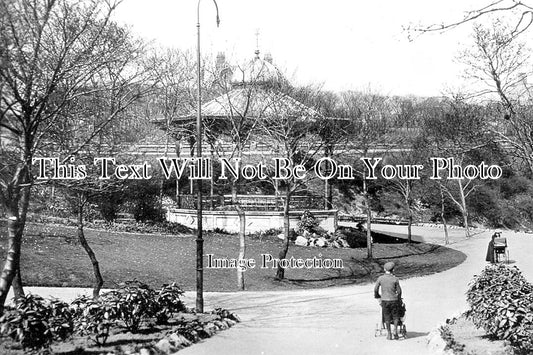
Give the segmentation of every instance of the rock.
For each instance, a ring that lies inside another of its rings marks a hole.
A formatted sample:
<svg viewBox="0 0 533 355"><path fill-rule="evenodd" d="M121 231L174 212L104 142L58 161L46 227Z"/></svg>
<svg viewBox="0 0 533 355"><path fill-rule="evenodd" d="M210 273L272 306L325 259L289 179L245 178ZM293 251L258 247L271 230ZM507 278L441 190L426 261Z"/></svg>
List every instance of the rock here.
<svg viewBox="0 0 533 355"><path fill-rule="evenodd" d="M210 335L208 336L210 336L214 335L217 331L217 328L215 324L213 323L207 323L204 327L204 331Z"/></svg>
<svg viewBox="0 0 533 355"><path fill-rule="evenodd" d="M173 347L172 346L172 345L168 339L164 338L157 342L155 346L157 349L165 353L170 353Z"/></svg>
<svg viewBox="0 0 533 355"><path fill-rule="evenodd" d="M348 243L345 239L339 239L338 241L341 245L344 248L348 248L350 247Z"/></svg>
<svg viewBox="0 0 533 355"><path fill-rule="evenodd" d="M151 355L149 349L145 348L141 348L139 351L139 355Z"/></svg>
<svg viewBox="0 0 533 355"><path fill-rule="evenodd" d="M341 239L346 239L347 237L344 233L340 232L338 232L336 236L336 240Z"/></svg>
<svg viewBox="0 0 533 355"><path fill-rule="evenodd" d="M215 314L205 313L203 314L198 314L198 318L199 322L204 323L206 323L213 322L213 321L221 319L219 315Z"/></svg>
<svg viewBox="0 0 533 355"><path fill-rule="evenodd" d="M215 321L214 324L219 328L217 329L221 329L223 330L229 328L229 327L225 322L221 321Z"/></svg>
<svg viewBox="0 0 533 355"><path fill-rule="evenodd" d="M327 242L325 238L321 237L316 240L315 245L319 247L325 247L327 246Z"/></svg>
<svg viewBox="0 0 533 355"><path fill-rule="evenodd" d="M170 334L169 338L173 343L175 347L179 347L181 346L185 347L190 345L191 343L189 340L182 335L177 333L173 333L171 334Z"/></svg>
<svg viewBox="0 0 533 355"><path fill-rule="evenodd" d="M446 343L442 338L439 330L433 330L427 335L426 339L427 343L427 347L433 354L448 355L453 355L453 351L450 349L446 349L447 344Z"/></svg>
<svg viewBox="0 0 533 355"><path fill-rule="evenodd" d="M231 319L227 318L226 317L225 321L228 325L230 327L235 325L236 323L237 325L237 322Z"/></svg>
<svg viewBox="0 0 533 355"><path fill-rule="evenodd" d="M283 240L284 240L285 236L284 233L281 233L277 235L277 238Z"/></svg>
<svg viewBox="0 0 533 355"><path fill-rule="evenodd" d="M308 239L302 236L297 236L295 243L297 245L303 246L307 246L308 242Z"/></svg>

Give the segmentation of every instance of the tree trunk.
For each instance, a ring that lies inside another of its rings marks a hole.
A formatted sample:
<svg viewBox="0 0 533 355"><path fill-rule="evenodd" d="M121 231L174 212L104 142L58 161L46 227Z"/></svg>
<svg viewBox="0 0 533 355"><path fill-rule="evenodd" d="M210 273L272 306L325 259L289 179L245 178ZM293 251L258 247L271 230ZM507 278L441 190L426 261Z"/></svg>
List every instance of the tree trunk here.
<svg viewBox="0 0 533 355"><path fill-rule="evenodd" d="M13 279L12 285L14 296L16 300L24 297L25 295L23 288L21 275L20 264L19 262L18 268Z"/></svg>
<svg viewBox="0 0 533 355"><path fill-rule="evenodd" d="M331 210L332 208L332 189L328 179L325 179L324 182L324 187L325 191L324 198L324 209L327 210Z"/></svg>
<svg viewBox="0 0 533 355"><path fill-rule="evenodd" d="M408 216L408 240L407 238L408 244L410 244L412 243L412 224L413 218L411 209L409 207Z"/></svg>
<svg viewBox="0 0 533 355"><path fill-rule="evenodd" d="M371 210L368 195L368 190L366 181L366 177L363 177L363 187L364 199L365 203L367 226L366 224L367 234L367 258L371 259L373 258L372 247L371 221Z"/></svg>
<svg viewBox="0 0 533 355"><path fill-rule="evenodd" d="M331 185L329 179L325 179L324 182L324 209L326 210L330 210L333 208L332 201L332 190ZM325 154L326 157L331 157L332 153L331 153L333 149L331 147L330 149L326 149ZM332 169L326 168L326 176L329 176L330 170Z"/></svg>
<svg viewBox="0 0 533 355"><path fill-rule="evenodd" d="M20 216L19 220L20 222L17 227L18 238L22 241L25 225L29 204L31 188L29 186L23 188L22 191L20 209ZM20 265L20 261L15 275L13 281L12 285L15 299L23 298L25 295L23 288L21 273Z"/></svg>
<svg viewBox="0 0 533 355"><path fill-rule="evenodd" d="M163 207L163 196L164 184L164 180L165 179L161 178L159 189L159 195L158 200L160 209L164 208Z"/></svg>
<svg viewBox="0 0 533 355"><path fill-rule="evenodd" d="M175 194L177 206L179 208L181 208L180 186L180 185L178 176L177 178L176 176L176 196ZM180 156L181 149L180 147L180 143L179 138L176 143L176 149L175 147L176 154L176 156L179 160Z"/></svg>
<svg viewBox="0 0 533 355"><path fill-rule="evenodd" d="M21 242L21 233L17 233L19 220L17 207L10 206L7 211L8 221L7 220L8 238L8 242L7 255L2 272L0 276L0 314L3 313L5 302L7 298L7 295L11 286L17 270L18 270L20 261ZM16 206L18 204L14 203L12 204Z"/></svg>
<svg viewBox="0 0 533 355"><path fill-rule="evenodd" d="M411 194L411 187L409 181L407 181L405 187L405 202L408 212L408 239L407 237L408 244L411 244L412 240L412 228L413 216Z"/></svg>
<svg viewBox="0 0 533 355"><path fill-rule="evenodd" d="M20 197L15 197L11 200L8 200L8 206L6 206L8 237L7 255L0 278L0 314L2 314L9 290L13 284L14 279L16 278L14 291L17 296L24 296L20 272L20 262L22 238L30 199L31 188L29 185L22 188ZM30 184L29 177L27 176L21 180L23 184Z"/></svg>
<svg viewBox="0 0 533 355"><path fill-rule="evenodd" d="M283 242L282 247L279 253L279 260L285 259L288 252L289 246L289 236L290 228L289 213L290 193L291 192L287 191L285 200L284 205L283 215L284 225L284 238ZM285 269L278 264L278 266L275 279L279 280L284 279L284 275Z"/></svg>
<svg viewBox="0 0 533 355"><path fill-rule="evenodd" d="M441 197L441 219L442 219L445 236L445 245L448 245L449 243L449 239L447 227L447 224L445 216L445 204L444 193L442 187L443 186L439 184Z"/></svg>
<svg viewBox="0 0 533 355"><path fill-rule="evenodd" d="M465 209L462 212L464 227L465 225L465 235L468 239L470 236L470 234L468 222L468 212L465 207Z"/></svg>
<svg viewBox="0 0 533 355"><path fill-rule="evenodd" d="M239 249L238 260L244 260L246 251L246 247L245 234L246 226L245 213L239 205L236 205L235 207L239 216L240 229L239 238ZM244 270L240 268L237 268L237 279L238 289L245 290L245 285Z"/></svg>
<svg viewBox="0 0 533 355"><path fill-rule="evenodd" d="M214 195L214 175L212 172L210 179L210 200L209 207L210 205L210 210L214 210L214 203L213 199ZM210 153L211 159L211 164L213 164L214 160L214 153L212 149L211 149Z"/></svg>
<svg viewBox="0 0 533 355"><path fill-rule="evenodd" d="M231 184L231 203L235 205L237 202L237 179L234 179Z"/></svg>
<svg viewBox="0 0 533 355"><path fill-rule="evenodd" d="M275 210L278 210L279 202L279 182L278 180L274 180L274 184L275 202Z"/></svg>
<svg viewBox="0 0 533 355"><path fill-rule="evenodd" d="M80 243L88 255L93 267L93 271L95 278L94 286L93 291L93 299L98 299L100 291L102 287L104 282L99 268L99 264L96 258L95 254L89 245L85 237L83 228L84 224L83 213L83 206L84 202L80 200L78 208L78 239Z"/></svg>
<svg viewBox="0 0 533 355"><path fill-rule="evenodd" d="M466 203L466 199L464 193L462 181L460 179L456 181L458 181L460 197L461 199L461 211L463 219L463 221L465 229L465 235L468 239L470 236L468 220L468 211Z"/></svg>
<svg viewBox="0 0 533 355"><path fill-rule="evenodd" d="M176 199L177 207L180 208L181 208L181 202L180 189L179 178L176 178Z"/></svg>

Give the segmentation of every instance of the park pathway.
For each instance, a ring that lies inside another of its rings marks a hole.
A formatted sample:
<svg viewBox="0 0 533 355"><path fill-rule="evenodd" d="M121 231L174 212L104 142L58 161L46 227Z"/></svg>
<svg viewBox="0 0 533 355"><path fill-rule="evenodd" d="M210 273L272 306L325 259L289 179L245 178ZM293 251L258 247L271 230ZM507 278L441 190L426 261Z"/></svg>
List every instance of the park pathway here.
<svg viewBox="0 0 533 355"><path fill-rule="evenodd" d="M242 322L231 328L179 352L183 355L194 354L241 354L245 355L260 354L311 354L432 354L427 347L426 335L449 317L456 315L466 309L465 291L471 278L483 269L487 244L493 231L479 232L467 240L462 229L453 229L450 234L450 247L464 252L468 257L464 263L447 271L427 276L401 280L407 311L406 325L408 332L408 339L390 342L384 337L374 337L374 331L380 316L380 308L373 296L373 285L359 285L313 290L266 292L255 292L209 293L205 295L206 309L224 307L238 314ZM533 250L533 236L522 233L505 232L501 235L508 238L511 262L519 267L527 278L533 282L533 258L529 255ZM413 232L418 240L439 244L443 242L443 229L427 227L414 227ZM45 296L54 295L68 300L74 297L73 290L28 288L28 290ZM382 232L404 234L405 226L375 225L375 229ZM195 293L187 292L184 299L190 306L194 305Z"/></svg>
<svg viewBox="0 0 533 355"><path fill-rule="evenodd" d="M467 260L457 267L441 273L401 281L407 310L408 339L398 341L389 341L384 337L374 337L374 331L380 316L380 309L377 302L373 297L373 285L352 286L315 290L277 292L209 293L206 298L207 306L219 306L235 311L244 321L231 329L201 343L180 351L182 355L195 354L379 354L432 354L427 347L426 335L449 317L453 316L466 309L465 291L471 278L483 269L487 244L493 231L481 232L466 240L462 229L455 229L450 232L451 247L467 254ZM510 258L533 282L533 260L528 254L533 250L533 236L511 232L502 234L509 239ZM443 230L438 228L414 227L413 232L417 239L439 244L443 243ZM407 227L380 225L374 229L384 232L393 231L401 235Z"/></svg>

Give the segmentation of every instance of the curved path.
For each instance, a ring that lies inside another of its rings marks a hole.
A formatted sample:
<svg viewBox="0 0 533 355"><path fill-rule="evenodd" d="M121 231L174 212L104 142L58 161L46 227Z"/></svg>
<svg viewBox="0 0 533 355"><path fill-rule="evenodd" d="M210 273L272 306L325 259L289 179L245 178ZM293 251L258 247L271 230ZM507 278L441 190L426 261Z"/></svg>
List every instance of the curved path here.
<svg viewBox="0 0 533 355"><path fill-rule="evenodd" d="M427 276L401 280L407 311L406 324L409 338L398 341L389 341L384 337L374 337L374 331L380 317L380 309L377 302L373 297L373 285L358 285L315 290L271 292L206 293L205 298L206 308L221 307L229 309L239 315L242 322L230 329L202 342L180 351L179 354L380 354L432 354L426 344L426 335L449 317L456 315L466 309L465 291L471 278L483 269L487 244L493 231L481 232L466 240L462 229L455 229L450 232L451 247L465 253L468 257L464 263L447 271ZM533 235L505 231L502 235L508 239L511 263L518 266L529 280L533 282L533 258L529 255L533 250ZM443 231L437 228L414 227L413 232L418 239L442 245ZM76 290L27 288L43 296L54 295L67 299L72 298ZM376 225L375 230L402 234L405 227L397 226ZM186 293L185 298L187 303L194 305L194 293Z"/></svg>

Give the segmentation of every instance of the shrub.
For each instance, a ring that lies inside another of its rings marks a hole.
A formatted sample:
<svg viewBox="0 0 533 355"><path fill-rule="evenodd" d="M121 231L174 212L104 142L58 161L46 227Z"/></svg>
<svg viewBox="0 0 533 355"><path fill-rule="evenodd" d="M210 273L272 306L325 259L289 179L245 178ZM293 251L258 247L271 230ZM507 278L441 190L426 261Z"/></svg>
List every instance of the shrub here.
<svg viewBox="0 0 533 355"><path fill-rule="evenodd" d="M274 237L282 233L283 233L283 228L271 228L266 230L253 233L250 234L249 237L254 238L258 238L261 240L264 238Z"/></svg>
<svg viewBox="0 0 533 355"><path fill-rule="evenodd" d="M175 283L163 286L157 293L147 285L138 281L126 281L116 290L104 293L97 301L84 296L77 299L73 302L76 318L75 327L76 331L83 335L93 336L93 340L99 345L105 344L109 335L110 328L115 325L124 325L129 331L136 332L144 319L155 317L159 323L166 322L174 313L187 310L179 297L184 293Z"/></svg>
<svg viewBox="0 0 533 355"><path fill-rule="evenodd" d="M366 232L354 228L348 227L344 227L338 229L337 234L338 236L346 240L350 248L359 248L366 247Z"/></svg>
<svg viewBox="0 0 533 355"><path fill-rule="evenodd" d="M175 313L179 312L186 311L186 308L180 299L180 297L184 292L174 283L164 285L158 292L155 301L158 307L156 316L159 323L165 322Z"/></svg>
<svg viewBox="0 0 533 355"><path fill-rule="evenodd" d="M56 339L65 339L73 332L73 312L66 303L56 300L46 301L38 295L29 294L17 300L16 308L6 309L0 320L0 333L20 343L25 349L30 348L35 349L44 347Z"/></svg>
<svg viewBox="0 0 533 355"><path fill-rule="evenodd" d="M298 226L299 230L303 232L303 231L314 232L318 226L318 222L314 216L309 210L305 210L302 215L298 224Z"/></svg>
<svg viewBox="0 0 533 355"><path fill-rule="evenodd" d="M489 334L503 340L507 340L521 351L533 351L533 285L527 281L516 267L509 267L503 264L487 266L480 275L475 277L471 282L467 294L467 300L470 306L467 316L473 321L476 326L481 327Z"/></svg>
<svg viewBox="0 0 533 355"><path fill-rule="evenodd" d="M114 323L116 317L114 308L101 299L94 300L85 296L82 296L73 301L72 305L74 306L75 318L74 327L75 331L82 335L93 336L92 340L99 345L104 345L109 337L109 330Z"/></svg>
<svg viewBox="0 0 533 355"><path fill-rule="evenodd" d="M137 281L125 281L117 290L109 291L101 296L102 302L111 310L110 314L113 319L122 321L127 329L133 332L137 331L143 318L156 316L159 310L156 300L156 292L144 283Z"/></svg>
<svg viewBox="0 0 533 355"><path fill-rule="evenodd" d="M142 321L148 318L156 318L158 323L165 323L175 312L185 311L186 309L179 297L184 293L175 283L165 285L157 292L144 283L137 281L128 281L120 285L118 289L106 293L102 295L101 300L108 310L109 319L122 322L127 329L133 332L138 330Z"/></svg>
<svg viewBox="0 0 533 355"><path fill-rule="evenodd" d="M142 321L151 318L156 318L158 322L165 322L177 312L187 311L180 299L183 292L175 283L164 285L160 290L155 291L145 284L138 281L127 281L116 290L105 293L97 300L84 296L80 297L73 301L71 305L54 299L46 301L39 296L30 294L18 300L15 308L6 308L0 319L0 334L9 337L18 342L25 348L38 349L50 344L53 340L64 340L75 331L79 334L88 336L99 345L104 345L108 339L110 330L113 326L123 325L129 330L133 332L138 330Z"/></svg>

